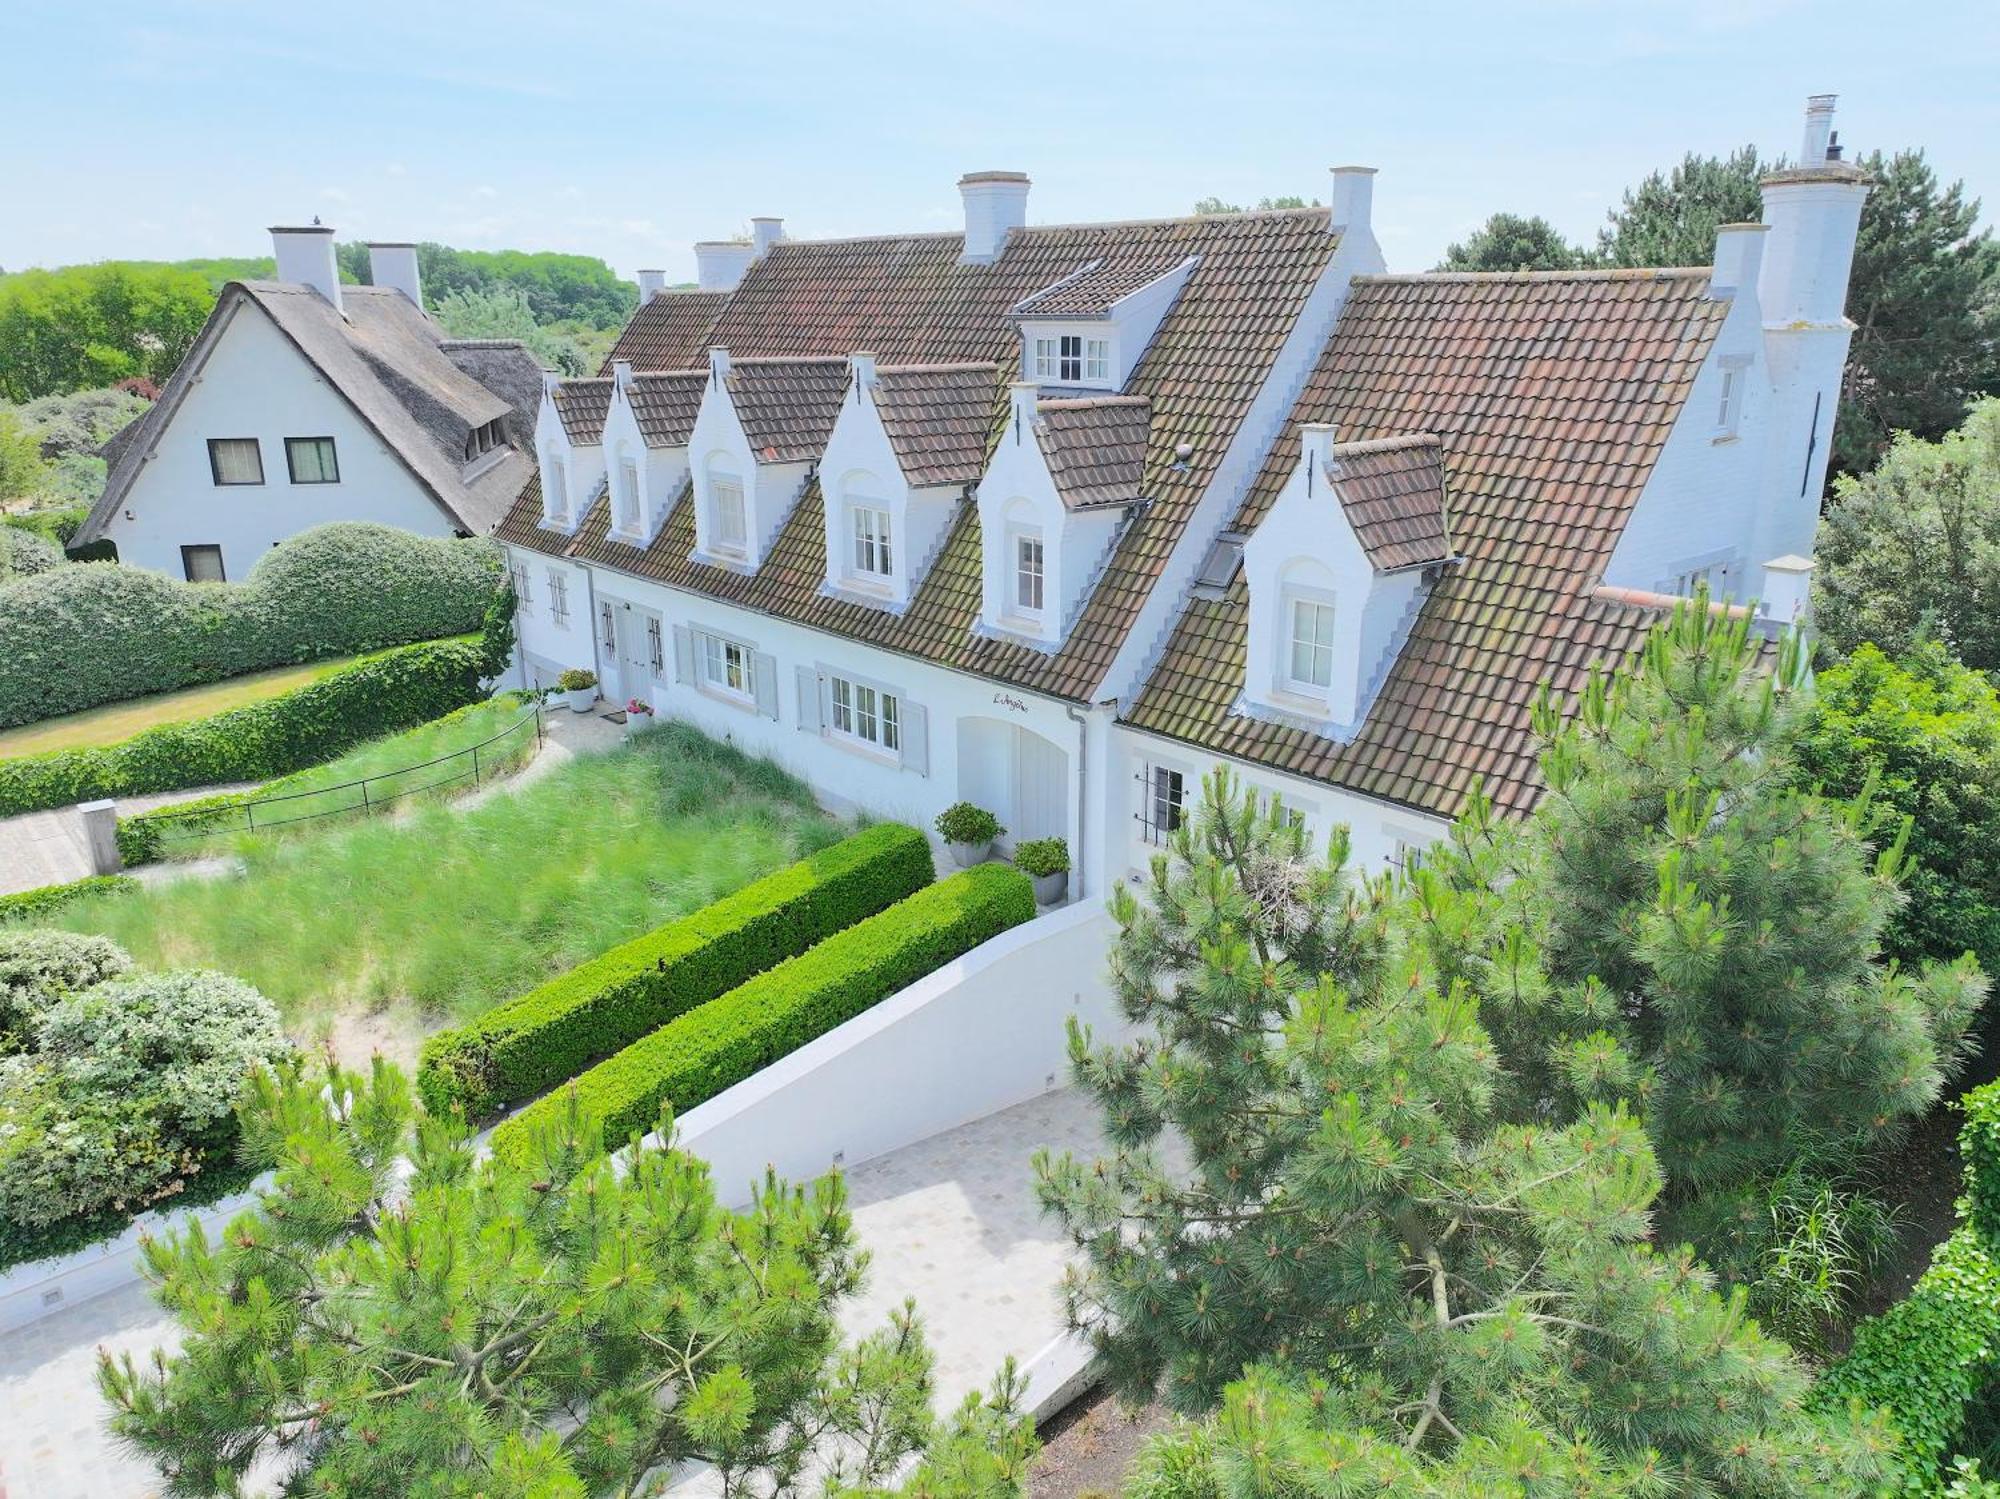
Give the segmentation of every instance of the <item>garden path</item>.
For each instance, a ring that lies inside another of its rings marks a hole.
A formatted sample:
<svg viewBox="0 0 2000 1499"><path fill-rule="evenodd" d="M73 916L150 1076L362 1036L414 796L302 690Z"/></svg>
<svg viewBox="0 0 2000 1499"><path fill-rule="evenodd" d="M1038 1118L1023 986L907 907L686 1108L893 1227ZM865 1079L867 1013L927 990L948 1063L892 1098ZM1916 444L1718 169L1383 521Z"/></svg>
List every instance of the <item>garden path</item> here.
<svg viewBox="0 0 2000 1499"><path fill-rule="evenodd" d="M81 819L75 805L0 819L0 895L83 879L93 873ZM119 815L129 815L220 793L247 789L255 783L233 783L162 794L118 799Z"/></svg>
<svg viewBox="0 0 2000 1499"><path fill-rule="evenodd" d="M906 1296L915 1297L937 1359L938 1409L950 1409L968 1390L984 1388L1007 1355L1026 1361L1063 1330L1055 1283L1068 1256L1068 1244L1035 1204L1029 1159L1039 1147L1093 1152L1100 1141L1096 1109L1081 1093L1065 1088L858 1165L847 1176L856 1233L873 1256L868 1292L849 1307L843 1320L852 1334L877 1329ZM94 1374L95 1347L139 1353L175 1340L176 1330L137 1282L0 1338L0 1499L135 1499L158 1492L157 1478L118 1451L104 1430ZM726 1198L748 1183L718 1183Z"/></svg>

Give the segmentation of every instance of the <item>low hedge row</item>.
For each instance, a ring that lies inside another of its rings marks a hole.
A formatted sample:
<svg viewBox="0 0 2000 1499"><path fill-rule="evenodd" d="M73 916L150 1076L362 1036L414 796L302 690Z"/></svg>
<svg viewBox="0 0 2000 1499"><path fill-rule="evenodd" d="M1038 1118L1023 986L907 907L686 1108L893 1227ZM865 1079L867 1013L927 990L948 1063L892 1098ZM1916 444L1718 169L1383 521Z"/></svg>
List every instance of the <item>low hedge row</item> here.
<svg viewBox="0 0 2000 1499"><path fill-rule="evenodd" d="M545 1092L687 1012L923 888L934 878L932 855L923 833L902 824L879 824L598 957L458 1028L433 1035L423 1046L418 1086L433 1113L458 1107L473 1119Z"/></svg>
<svg viewBox="0 0 2000 1499"><path fill-rule="evenodd" d="M970 868L899 902L681 1016L589 1071L574 1084L586 1113L602 1122L605 1140L616 1143L655 1125L665 1104L681 1113L725 1090L998 934L1036 915L1029 878L1003 863ZM560 1094L541 1099L495 1130L492 1147L501 1155L525 1159L536 1133L564 1102Z"/></svg>
<svg viewBox="0 0 2000 1499"><path fill-rule="evenodd" d="M304 531L263 554L241 583L188 583L141 568L99 563L57 567L0 585L0 728L32 722L100 704L224 679L248 672L476 631L504 572L498 547L486 539L426 538L383 525L343 522Z"/></svg>
<svg viewBox="0 0 2000 1499"><path fill-rule="evenodd" d="M140 888L138 880L123 875L92 876L71 882L44 886L0 896L0 921L11 919L31 919L45 916L82 897L92 894L114 892L128 893Z"/></svg>
<svg viewBox="0 0 2000 1499"><path fill-rule="evenodd" d="M425 722L480 697L484 654L478 638L457 638L402 647L372 655L286 694L199 720L156 727L118 744L0 761L0 817L100 798L155 793L226 781L265 780L329 760L360 742Z"/></svg>
<svg viewBox="0 0 2000 1499"><path fill-rule="evenodd" d="M1972 1409L2000 1379L2000 1240L1992 1236L2000 1221L2000 1082L1968 1092L1962 1104L1967 1119L1960 1134L1966 1193L1959 1201L1960 1226L1934 1253L1930 1267L1900 1302L1858 1325L1848 1354L1831 1367L1814 1392L1823 1406L1837 1407L1853 1400L1888 1411L1901 1436L1905 1492L1917 1494L1937 1493Z"/></svg>

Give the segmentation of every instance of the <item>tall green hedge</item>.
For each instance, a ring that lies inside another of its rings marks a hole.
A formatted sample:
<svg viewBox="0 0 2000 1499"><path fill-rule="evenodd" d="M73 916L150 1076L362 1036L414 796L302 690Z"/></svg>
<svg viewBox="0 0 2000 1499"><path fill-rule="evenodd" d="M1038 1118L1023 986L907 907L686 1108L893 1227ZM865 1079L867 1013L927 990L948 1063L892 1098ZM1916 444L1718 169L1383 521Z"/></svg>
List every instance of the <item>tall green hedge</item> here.
<svg viewBox="0 0 2000 1499"><path fill-rule="evenodd" d="M1931 1265L1903 1300L1857 1327L1849 1353L1829 1370L1814 1393L1823 1406L1856 1401L1888 1411L1902 1438L1905 1493L1937 1493L1972 1406L2000 1379L2000 1199L2000 1082L1968 1092L1962 1104L1966 1119L1960 1135L1966 1190L1959 1203L1960 1226L1934 1253Z"/></svg>
<svg viewBox="0 0 2000 1499"><path fill-rule="evenodd" d="M765 877L702 909L599 956L461 1027L431 1036L422 1049L418 1086L433 1113L458 1107L474 1118L545 1092L693 1008L930 884L934 870L929 844L918 829L882 823Z"/></svg>
<svg viewBox="0 0 2000 1499"><path fill-rule="evenodd" d="M0 761L0 817L99 798L146 794L230 781L270 779L332 758L358 743L425 722L479 698L484 656L479 640L460 638L405 646L366 657L291 692L206 718L156 727L115 745Z"/></svg>
<svg viewBox="0 0 2000 1499"><path fill-rule="evenodd" d="M220 680L247 672L475 631L503 574L498 548L486 540L427 538L373 523L336 523L293 536L264 555L241 583L192 584L149 571L105 562L60 566L0 586L0 728L31 722L114 701Z"/></svg>
<svg viewBox="0 0 2000 1499"><path fill-rule="evenodd" d="M653 1126L664 1104L682 1112L720 1093L989 939L1035 916L1035 902L1030 879L1008 865L986 864L963 871L904 900L680 1016L582 1075L575 1084L586 1112L603 1122L605 1139L614 1143ZM559 1094L540 1099L494 1131L495 1153L518 1156L529 1148L538 1124L563 1104Z"/></svg>
<svg viewBox="0 0 2000 1499"><path fill-rule="evenodd" d="M134 892L140 888L140 881L126 875L87 876L72 882L43 886L0 896L0 921L36 919L50 915L72 902L88 895L116 892Z"/></svg>

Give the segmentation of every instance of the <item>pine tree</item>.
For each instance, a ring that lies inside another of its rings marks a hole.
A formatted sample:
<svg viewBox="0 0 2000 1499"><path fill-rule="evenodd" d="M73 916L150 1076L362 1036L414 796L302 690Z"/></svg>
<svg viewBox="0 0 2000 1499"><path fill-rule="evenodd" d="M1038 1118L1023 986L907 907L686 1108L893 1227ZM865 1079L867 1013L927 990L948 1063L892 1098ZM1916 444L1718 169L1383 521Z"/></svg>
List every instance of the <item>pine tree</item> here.
<svg viewBox="0 0 2000 1499"><path fill-rule="evenodd" d="M939 1434L930 1411L932 1360L911 1306L856 1344L843 1344L836 1312L861 1287L864 1269L837 1176L795 1189L768 1177L747 1213L719 1211L704 1164L673 1147L635 1147L622 1174L574 1106L542 1134L532 1168L479 1159L456 1121L416 1117L407 1079L378 1058L371 1074L258 1074L241 1114L247 1158L277 1167L274 1185L212 1243L199 1228L145 1246L146 1271L188 1335L179 1354L99 1360L115 1433L158 1466L172 1495L235 1493L253 1464L271 1463L296 1494L540 1499L652 1493L648 1476L692 1459L713 1463L731 1494L794 1493L812 1472L833 1492L871 1489L937 1438L943 1459L972 1445L993 1455L934 1492L962 1496L1016 1494L1033 1438L1012 1418L1013 1372Z"/></svg>
<svg viewBox="0 0 2000 1499"><path fill-rule="evenodd" d="M1690 153L1668 173L1655 171L1623 195L1620 206L1609 213L1607 227L1599 231L1598 256L1604 264L1621 267L1705 266L1712 261L1717 231L1723 224L1758 221L1762 208L1759 180L1768 170L1754 146L1745 146L1725 157L1708 157Z"/></svg>
<svg viewBox="0 0 2000 1499"><path fill-rule="evenodd" d="M1499 272L1567 270L1586 264L1586 252L1566 241L1557 229L1541 216L1525 217L1503 212L1494 214L1463 241L1449 245L1438 270L1450 272Z"/></svg>
<svg viewBox="0 0 2000 1499"><path fill-rule="evenodd" d="M1686 1251L1655 1252L1646 1241L1660 1176L1644 1130L1619 1104L1591 1103L1573 1121L1504 1125L1494 1115L1501 1066L1466 985L1440 986L1427 958L1403 939L1389 892L1350 880L1339 834L1323 860L1309 856L1302 833L1219 770L1205 780L1200 806L1155 862L1143 898L1122 887L1114 897L1113 988L1139 1039L1097 1049L1072 1026L1072 1070L1101 1106L1114 1155L1093 1162L1038 1156L1039 1192L1077 1244L1081 1263L1064 1281L1069 1317L1096 1347L1115 1389L1142 1399L1160 1385L1177 1408L1205 1410L1249 1363L1270 1359L1312 1386L1312 1403L1341 1439L1432 1465L1534 1438L1557 1448L1589 1442L1612 1464L1651 1472L1658 1492L1780 1494L1847 1491L1881 1473L1890 1441L1879 1426L1849 1416L1826 1424L1801 1413L1808 1377L1786 1347L1763 1336Z"/></svg>

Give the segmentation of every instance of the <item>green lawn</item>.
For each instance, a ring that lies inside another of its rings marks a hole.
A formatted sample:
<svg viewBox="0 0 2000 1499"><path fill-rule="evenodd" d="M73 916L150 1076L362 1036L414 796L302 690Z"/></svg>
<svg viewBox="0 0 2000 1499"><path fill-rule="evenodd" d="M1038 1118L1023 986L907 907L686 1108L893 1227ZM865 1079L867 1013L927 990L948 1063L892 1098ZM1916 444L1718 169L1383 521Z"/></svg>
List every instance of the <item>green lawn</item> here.
<svg viewBox="0 0 2000 1499"><path fill-rule="evenodd" d="M461 812L433 800L394 820L338 822L316 837L251 837L241 843L248 870L242 877L182 881L138 893L80 900L51 919L54 925L109 935L148 967L209 967L236 974L272 997L300 1037L330 1032L350 1055L373 1029L387 1051L407 1053L419 1032L472 1015L622 941L700 906L842 836L841 826L818 811L802 782L671 723L617 750L585 756L532 783Z"/></svg>
<svg viewBox="0 0 2000 1499"><path fill-rule="evenodd" d="M0 760L54 751L96 747L117 743L155 726L198 719L287 692L333 672L355 658L344 657L247 674L211 684L113 703L0 732Z"/></svg>

